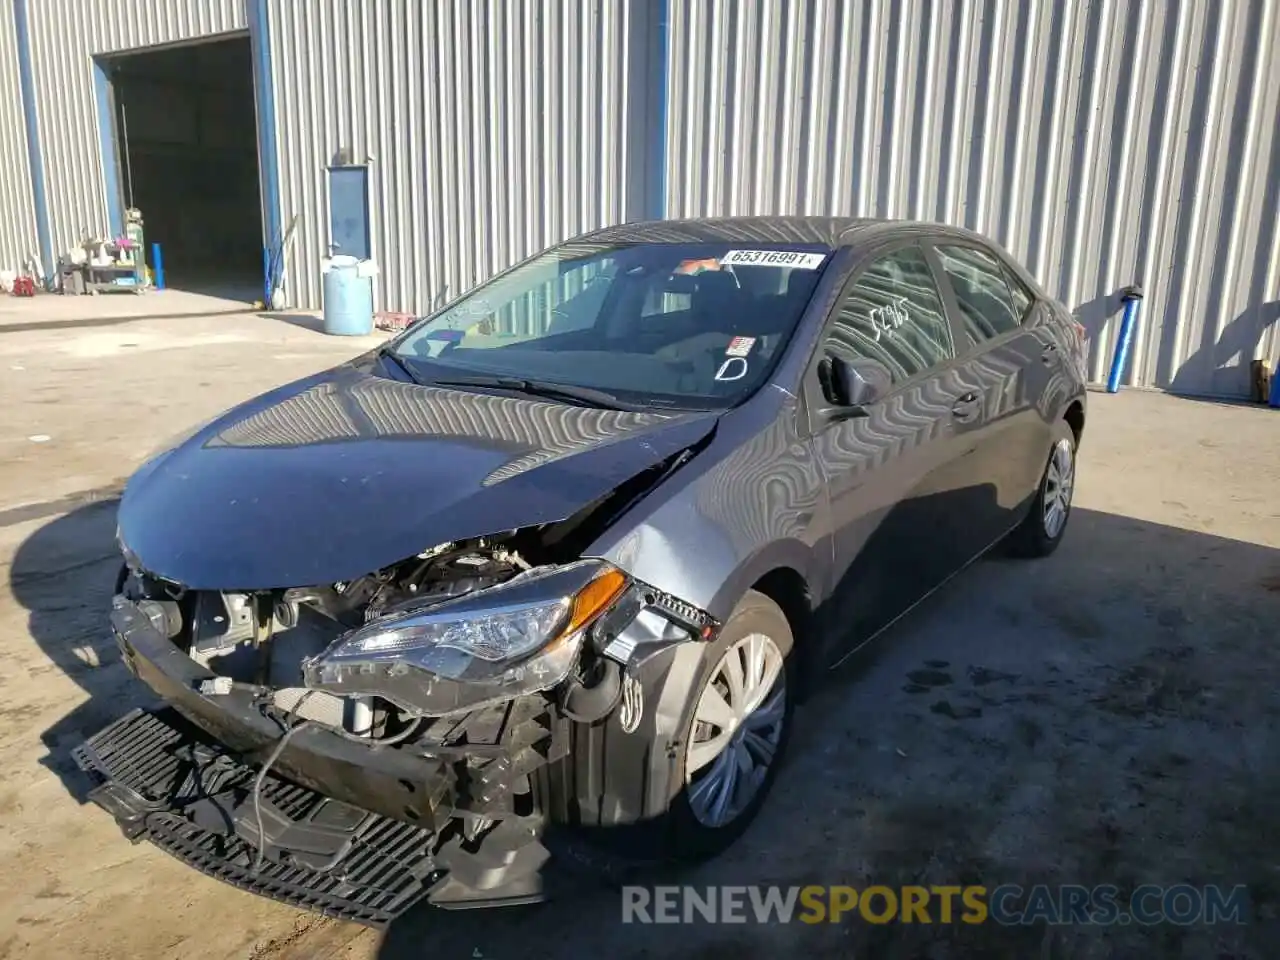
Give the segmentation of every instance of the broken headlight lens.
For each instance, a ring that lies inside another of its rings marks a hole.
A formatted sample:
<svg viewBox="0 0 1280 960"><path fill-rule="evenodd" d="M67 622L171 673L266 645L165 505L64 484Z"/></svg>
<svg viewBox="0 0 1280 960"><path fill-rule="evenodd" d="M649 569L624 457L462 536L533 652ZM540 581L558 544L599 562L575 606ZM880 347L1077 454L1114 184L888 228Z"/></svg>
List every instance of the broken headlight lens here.
<svg viewBox="0 0 1280 960"><path fill-rule="evenodd" d="M377 620L337 640L327 651L303 663L307 685L339 694L380 696L415 714L440 715L547 689L563 681L576 662L585 629L610 607L627 588L627 577L612 567L599 561L584 561L545 571L533 571L496 586L459 599L403 611Z"/></svg>

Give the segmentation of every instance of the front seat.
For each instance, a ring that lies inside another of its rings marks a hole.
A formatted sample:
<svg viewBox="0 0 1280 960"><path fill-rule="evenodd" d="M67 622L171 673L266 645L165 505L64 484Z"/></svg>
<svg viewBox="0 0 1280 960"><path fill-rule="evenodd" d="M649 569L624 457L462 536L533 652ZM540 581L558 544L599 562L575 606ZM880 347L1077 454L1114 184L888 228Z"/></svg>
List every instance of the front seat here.
<svg viewBox="0 0 1280 960"><path fill-rule="evenodd" d="M670 359L684 358L718 345L722 351L729 341L737 333L746 299L731 273L717 271L708 271L697 276L695 289L691 297L690 307L692 332L689 336L667 345L658 352L658 356Z"/></svg>
<svg viewBox="0 0 1280 960"><path fill-rule="evenodd" d="M696 277L697 286L691 300L691 306L700 332L721 331L733 331L744 296L734 276L727 271L706 271Z"/></svg>
<svg viewBox="0 0 1280 960"><path fill-rule="evenodd" d="M726 271L706 271L696 276L697 285L691 297L692 324L695 331L691 336L667 345L656 352L657 359L675 365L688 365L692 370L682 378L681 390L710 394L716 370L722 362L729 343L737 333L742 316L745 296L738 286L736 278Z"/></svg>

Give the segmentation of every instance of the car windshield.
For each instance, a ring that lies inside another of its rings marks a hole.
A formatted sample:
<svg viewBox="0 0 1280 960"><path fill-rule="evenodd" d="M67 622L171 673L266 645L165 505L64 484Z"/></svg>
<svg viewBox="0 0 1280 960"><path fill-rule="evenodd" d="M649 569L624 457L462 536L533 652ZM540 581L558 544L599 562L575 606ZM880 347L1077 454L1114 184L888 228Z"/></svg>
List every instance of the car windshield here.
<svg viewBox="0 0 1280 960"><path fill-rule="evenodd" d="M437 314L415 324L391 345L390 350L419 381L498 387L517 383L576 388L581 395L614 398L621 404L691 408L726 408L742 401L764 383L810 299L832 248L809 244L713 243L565 244L503 273Z"/></svg>

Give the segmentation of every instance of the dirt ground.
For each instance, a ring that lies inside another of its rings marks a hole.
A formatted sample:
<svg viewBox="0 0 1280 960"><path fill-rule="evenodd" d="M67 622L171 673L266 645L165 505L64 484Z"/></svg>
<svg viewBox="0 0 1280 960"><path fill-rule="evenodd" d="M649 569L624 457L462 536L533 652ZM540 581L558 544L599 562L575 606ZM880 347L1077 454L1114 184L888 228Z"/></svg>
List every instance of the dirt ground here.
<svg viewBox="0 0 1280 960"><path fill-rule="evenodd" d="M802 711L787 767L756 825L731 853L679 878L689 884L1116 883L1248 884L1251 921L1243 926L1074 927L922 926L622 926L620 893L601 882L543 906L454 915L420 908L382 934L296 912L208 880L155 849L126 842L105 813L80 801L85 786L67 757L70 747L148 696L120 665L107 632L106 610L114 567L112 491L153 447L232 403L365 349L288 322L245 315L113 321L105 325L0 323L0 580L0 894L0 957L332 958L785 957L1270 957L1280 924L1280 757L1275 750L1280 680L1280 412L1133 392L1092 395L1074 515L1062 550L1042 562L984 561L965 573L826 687Z"/></svg>

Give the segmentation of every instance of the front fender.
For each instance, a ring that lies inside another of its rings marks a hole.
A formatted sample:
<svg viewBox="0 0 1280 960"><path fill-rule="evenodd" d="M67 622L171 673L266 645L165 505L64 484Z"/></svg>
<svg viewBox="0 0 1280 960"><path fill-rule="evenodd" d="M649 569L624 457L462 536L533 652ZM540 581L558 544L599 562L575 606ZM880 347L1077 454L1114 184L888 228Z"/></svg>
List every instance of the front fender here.
<svg viewBox="0 0 1280 960"><path fill-rule="evenodd" d="M605 559L639 579L724 621L747 590L763 575L780 566L792 568L804 578L814 596L821 596L830 566L829 511L825 486L809 440L798 432L794 397L778 392L761 403L740 408L723 419L712 443L624 515L591 548L587 555Z"/></svg>

